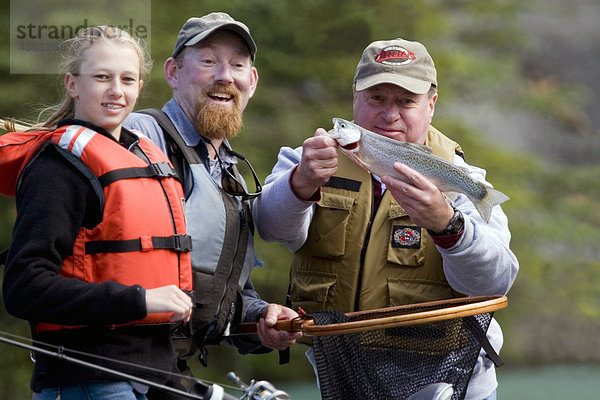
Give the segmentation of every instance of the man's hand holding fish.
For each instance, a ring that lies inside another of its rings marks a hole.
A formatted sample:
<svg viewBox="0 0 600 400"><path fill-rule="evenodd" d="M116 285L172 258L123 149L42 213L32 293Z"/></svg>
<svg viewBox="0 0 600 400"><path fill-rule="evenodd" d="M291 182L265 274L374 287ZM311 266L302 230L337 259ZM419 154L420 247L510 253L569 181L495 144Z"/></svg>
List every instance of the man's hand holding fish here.
<svg viewBox="0 0 600 400"><path fill-rule="evenodd" d="M302 159L295 171L292 174L290 182L292 189L299 198L306 200L311 199L321 186L327 183L332 175L337 171L337 142L326 134L328 133L322 128L316 130L314 136L305 140L303 144Z"/></svg>
<svg viewBox="0 0 600 400"><path fill-rule="evenodd" d="M412 221L417 225L434 232L441 232L447 227L454 214L454 210L448 203L446 198L432 182L415 170L399 162L394 162L393 166L395 170L406 178L408 182L400 179L396 179L387 175L382 177L382 181L395 199L404 209Z"/></svg>

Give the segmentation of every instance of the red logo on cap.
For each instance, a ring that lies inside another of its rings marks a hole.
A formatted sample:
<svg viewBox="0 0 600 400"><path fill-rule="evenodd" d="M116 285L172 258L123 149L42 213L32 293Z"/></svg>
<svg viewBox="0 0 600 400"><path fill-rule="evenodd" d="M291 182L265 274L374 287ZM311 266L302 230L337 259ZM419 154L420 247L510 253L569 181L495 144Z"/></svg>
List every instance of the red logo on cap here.
<svg viewBox="0 0 600 400"><path fill-rule="evenodd" d="M379 63L390 64L404 64L410 62L416 58L414 52L410 52L403 48L394 46L394 47L385 48L379 53L375 56L374 61Z"/></svg>

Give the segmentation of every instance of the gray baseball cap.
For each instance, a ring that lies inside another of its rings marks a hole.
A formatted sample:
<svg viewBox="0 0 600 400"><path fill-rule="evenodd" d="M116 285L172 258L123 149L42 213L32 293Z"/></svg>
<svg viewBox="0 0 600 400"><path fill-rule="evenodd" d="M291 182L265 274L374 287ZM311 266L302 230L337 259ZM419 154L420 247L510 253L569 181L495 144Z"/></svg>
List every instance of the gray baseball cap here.
<svg viewBox="0 0 600 400"><path fill-rule="evenodd" d="M354 82L356 90L360 91L381 83L389 83L397 85L413 93L423 94L428 92L432 84L437 86L436 71L433 60L422 43L398 39L383 41L376 41L370 44L364 51L357 67Z"/></svg>
<svg viewBox="0 0 600 400"><path fill-rule="evenodd" d="M182 27L178 35L172 56L175 57L182 51L185 46L191 46L196 44L217 30L223 29L232 31L240 35L247 45L253 61L257 50L257 47L251 35L248 27L243 23L235 20L227 14L222 12L214 12L201 17L193 17L188 19Z"/></svg>

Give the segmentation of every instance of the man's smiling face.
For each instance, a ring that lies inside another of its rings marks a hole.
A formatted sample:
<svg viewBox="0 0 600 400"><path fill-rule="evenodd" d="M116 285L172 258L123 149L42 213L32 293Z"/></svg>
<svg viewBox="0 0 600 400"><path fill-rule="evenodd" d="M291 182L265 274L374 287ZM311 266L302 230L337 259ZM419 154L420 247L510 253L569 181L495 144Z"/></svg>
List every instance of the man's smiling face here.
<svg viewBox="0 0 600 400"><path fill-rule="evenodd" d="M183 51L183 59L176 69L174 77L170 82L171 86L174 90L174 98L195 125L198 132L208 137L230 137L235 135L241 127L241 115L255 91L258 78L256 70L253 66L251 57L248 49L241 37L230 31L218 30L196 45L187 47Z"/></svg>

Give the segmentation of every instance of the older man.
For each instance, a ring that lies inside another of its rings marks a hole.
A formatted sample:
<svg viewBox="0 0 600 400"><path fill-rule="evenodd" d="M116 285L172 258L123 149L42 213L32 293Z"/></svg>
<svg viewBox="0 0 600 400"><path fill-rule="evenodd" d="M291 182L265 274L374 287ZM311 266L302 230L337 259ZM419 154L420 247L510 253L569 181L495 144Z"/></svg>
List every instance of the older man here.
<svg viewBox="0 0 600 400"><path fill-rule="evenodd" d="M259 264L254 253L252 219L249 200L260 194L260 184L255 177L256 191L249 194L245 183L235 167L239 160L247 160L230 148L228 140L238 133L242 125L242 114L257 86L258 74L253 63L257 48L247 26L224 13L212 13L199 18L190 18L182 27L177 38L172 55L164 64L165 79L173 91L173 98L166 103L161 111L153 110L131 114L124 125L144 132L167 153L178 171L184 186L188 232L192 237L192 262L194 273L194 310L190 324L176 333L175 342L183 359L199 354L204 363L204 345L220 342L230 329L240 322L258 321L258 341L248 337L229 339L242 353L266 351L263 346L276 349L284 349L294 343L301 333L281 332L273 328L277 318L292 318L297 315L294 311L276 304L268 304L259 298L250 281L251 270Z"/></svg>
<svg viewBox="0 0 600 400"><path fill-rule="evenodd" d="M494 295L508 293L518 270L518 262L509 247L510 235L505 215L499 206L494 207L490 222L486 223L466 196L460 195L451 203L429 179L403 164L395 163L394 168L408 179L408 183L388 176L378 177L368 173L339 152L335 141L320 128L297 149L282 148L272 174L268 177L261 198L254 204L258 232L266 240L283 242L294 255L291 270L290 298L294 307L300 306L308 312L329 309L347 312L444 299L466 295ZM375 133L401 141L429 145L436 155L467 169L472 177L484 182L485 171L465 163L460 146L430 125L438 97L436 70L432 59L422 44L401 39L373 42L364 51L355 73L353 107L355 123ZM467 399L494 399L497 385L493 363L482 354L477 361L468 390ZM494 320L488 331L488 337L496 351L502 346L502 331ZM404 232L411 232L412 241L397 240Z"/></svg>

